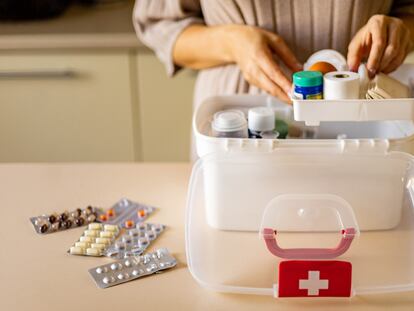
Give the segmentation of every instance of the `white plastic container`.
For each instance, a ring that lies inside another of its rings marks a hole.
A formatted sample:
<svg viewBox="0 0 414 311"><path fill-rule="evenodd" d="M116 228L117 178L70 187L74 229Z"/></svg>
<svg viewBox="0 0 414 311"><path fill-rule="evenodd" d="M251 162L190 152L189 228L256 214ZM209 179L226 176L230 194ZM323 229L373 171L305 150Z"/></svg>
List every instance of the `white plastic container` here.
<svg viewBox="0 0 414 311"><path fill-rule="evenodd" d="M316 139L288 139L284 140L215 138L208 135L211 117L216 111L233 108L245 110L255 106L262 106L270 103L266 96L254 96L243 95L210 98L203 103L195 113L194 126L198 154L202 159L208 154L214 155L216 159L205 164L205 190L209 194L206 198L206 218L209 225L218 229L258 231L264 208L269 201L278 195L289 193L331 193L343 198L351 204L357 216L361 230L372 230L389 229L395 227L400 219L404 183L410 155L414 150L414 124L410 122L391 121L373 122L345 122L323 123L316 129ZM230 160L249 153L254 165L238 165ZM290 107L272 102L279 114L288 119ZM347 139L336 139L339 134L345 134ZM396 155L391 151L403 151L407 153ZM306 128L303 124L291 122L299 127ZM265 178L266 183L259 184Z"/></svg>
<svg viewBox="0 0 414 311"><path fill-rule="evenodd" d="M287 260L273 256L269 251L261 233L264 228L278 229L278 241L282 247L288 249L301 247L310 248L332 248L341 238L340 230L351 227L355 229L355 238L349 248L335 259L349 263L352 267L352 287L350 296L407 291L414 290L414 219L413 206L408 194L413 195L412 174L409 169L403 180L394 185L390 179L387 185L383 183L394 165L407 167L413 160L411 156L398 152L390 152L383 160L383 166L376 166L385 179L376 184L368 185L365 205L360 207L373 208L371 217L381 218L388 213L381 210L382 206L375 206L370 200L374 195L370 192L375 192L378 197L385 198L383 191L385 186L393 187L395 192L399 192L389 207L398 210L402 216L392 222L393 228L389 230L362 231L358 237L360 228L359 219L364 219L365 215L357 214L351 202L329 193L333 188L328 183L320 184L320 193L301 193L303 188L296 189L296 193L282 194L276 189L272 188L272 180L277 175L276 170L281 168L276 162L282 160L272 153L258 155L253 153L235 154L227 156L212 154L206 156L195 165L191 179L188 201L186 225L186 240L187 262L192 276L204 287L215 291L250 294L271 295L279 297L279 264ZM224 186L232 197L215 198L218 205L220 199L227 199L226 205L221 205L224 214L234 219L261 210L260 225L256 230L222 230L210 225L207 216L211 211L208 199L212 194L208 176L213 167L226 168L226 173L237 175L238 184ZM349 173L349 178L353 177L359 167L361 174L366 173L377 175L372 171L365 168L371 158L375 163L378 155L334 155L338 164L353 164L357 168ZM244 206L239 198L241 194L252 203L256 200L265 202L263 207L258 204L251 205L248 211ZM306 184L311 184L313 180L296 175L295 182ZM259 199L263 188L271 195L265 200ZM321 174L329 175L336 170L334 166ZM326 168L323 161L317 161L316 166ZM407 185L406 200L401 199ZM255 178L254 189L249 179L251 177ZM364 186L359 183L354 186L354 190ZM286 163L286 168L296 162ZM338 186L334 179L330 181ZM257 174L250 176L256 170Z"/></svg>
<svg viewBox="0 0 414 311"><path fill-rule="evenodd" d="M193 277L202 285L215 291L272 295L278 296L278 264L284 259L273 256L266 247L270 231L277 229L282 248L294 248L303 247L314 250L308 253L321 257L314 248L329 248L339 240L341 230L352 229L353 242L341 253L336 253L337 258L352 264L352 294L368 294L414 290L414 213L413 209L414 187L414 121L383 120L370 114L370 121L362 122L362 118L356 118L351 121L320 122L320 126L309 128L303 122L293 121L293 108L265 96L238 95L209 98L200 105L194 115L193 124L199 161L194 166L189 188L186 225L186 244L188 264ZM314 139L263 139L217 138L209 136L210 123L215 112L227 109L238 109L245 112L256 106L267 106L274 108L277 119L283 119L304 131L312 131ZM391 110L389 103L370 100L374 114L383 109ZM405 79L410 76L405 72ZM409 106L410 98L405 103Z"/></svg>

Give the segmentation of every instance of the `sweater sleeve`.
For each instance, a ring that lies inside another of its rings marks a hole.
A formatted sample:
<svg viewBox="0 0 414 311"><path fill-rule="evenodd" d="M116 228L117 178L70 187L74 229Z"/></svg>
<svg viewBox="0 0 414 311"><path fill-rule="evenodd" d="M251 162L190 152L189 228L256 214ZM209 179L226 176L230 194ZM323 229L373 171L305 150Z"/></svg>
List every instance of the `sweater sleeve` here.
<svg viewBox="0 0 414 311"><path fill-rule="evenodd" d="M133 16L134 27L139 38L143 43L154 51L159 59L164 63L168 75L172 76L181 68L174 63L172 54L174 45L178 37L185 28L194 24L204 24L199 0L136 0Z"/></svg>

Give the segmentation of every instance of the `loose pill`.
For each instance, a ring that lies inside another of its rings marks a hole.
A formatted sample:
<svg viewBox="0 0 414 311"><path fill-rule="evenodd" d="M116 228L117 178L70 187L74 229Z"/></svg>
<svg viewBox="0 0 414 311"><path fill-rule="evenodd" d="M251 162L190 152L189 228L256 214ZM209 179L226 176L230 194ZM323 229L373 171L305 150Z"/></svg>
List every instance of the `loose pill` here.
<svg viewBox="0 0 414 311"><path fill-rule="evenodd" d="M104 244L107 245L111 243L111 240L108 238L96 238L96 243Z"/></svg>
<svg viewBox="0 0 414 311"><path fill-rule="evenodd" d="M104 228L105 231L118 232L119 230L118 226L114 225L106 224L105 223Z"/></svg>
<svg viewBox="0 0 414 311"><path fill-rule="evenodd" d="M85 254L85 249L81 247L72 246L70 249L70 254L82 255Z"/></svg>
<svg viewBox="0 0 414 311"><path fill-rule="evenodd" d="M99 217L100 220L104 222L107 221L108 218L107 217L105 214L101 214Z"/></svg>
<svg viewBox="0 0 414 311"><path fill-rule="evenodd" d="M87 255L96 256L100 256L101 254L101 250L97 248L87 248L86 251Z"/></svg>
<svg viewBox="0 0 414 311"><path fill-rule="evenodd" d="M114 232L108 231L101 231L100 233L100 237L103 238L112 238L115 234Z"/></svg>
<svg viewBox="0 0 414 311"><path fill-rule="evenodd" d="M103 227L102 224L98 223L91 223L88 225L88 229L91 230L102 230Z"/></svg>
<svg viewBox="0 0 414 311"><path fill-rule="evenodd" d="M125 223L125 227L127 228L131 228L135 225L133 220L127 220Z"/></svg>

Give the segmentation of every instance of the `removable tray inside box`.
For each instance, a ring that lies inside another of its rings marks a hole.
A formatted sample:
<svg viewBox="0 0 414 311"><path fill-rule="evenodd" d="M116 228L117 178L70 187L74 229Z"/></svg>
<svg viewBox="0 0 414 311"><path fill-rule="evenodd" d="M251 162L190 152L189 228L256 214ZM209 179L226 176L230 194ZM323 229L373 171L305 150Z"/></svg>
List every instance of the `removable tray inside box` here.
<svg viewBox="0 0 414 311"><path fill-rule="evenodd" d="M331 121L352 121L356 122L367 121L392 120L414 120L414 98L374 99L359 99L337 100L303 100L293 98L294 118L297 121L302 121L309 126L318 126L322 122ZM391 75L396 79L405 84L410 86L412 94L413 90L412 81L414 77L414 65L404 64L395 72Z"/></svg>

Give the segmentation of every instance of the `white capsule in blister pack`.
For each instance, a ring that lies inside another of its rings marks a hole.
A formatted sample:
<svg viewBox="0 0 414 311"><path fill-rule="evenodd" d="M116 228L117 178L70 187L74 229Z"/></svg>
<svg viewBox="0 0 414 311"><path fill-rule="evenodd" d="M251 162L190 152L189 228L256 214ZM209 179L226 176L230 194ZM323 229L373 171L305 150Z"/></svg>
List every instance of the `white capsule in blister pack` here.
<svg viewBox="0 0 414 311"><path fill-rule="evenodd" d="M133 280L143 276L149 275L160 271L174 267L177 263L175 259L166 248L159 248L155 252L140 256L130 257L126 259L122 259L112 263L96 267L89 270L90 274L99 288L106 288Z"/></svg>
<svg viewBox="0 0 414 311"><path fill-rule="evenodd" d="M90 223L87 228L79 239L68 251L71 255L97 256L103 256L106 248L112 243L117 236L119 232L119 228L114 225L109 226L98 223Z"/></svg>

